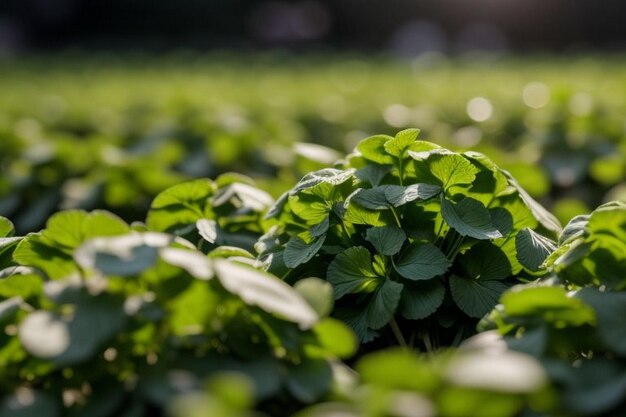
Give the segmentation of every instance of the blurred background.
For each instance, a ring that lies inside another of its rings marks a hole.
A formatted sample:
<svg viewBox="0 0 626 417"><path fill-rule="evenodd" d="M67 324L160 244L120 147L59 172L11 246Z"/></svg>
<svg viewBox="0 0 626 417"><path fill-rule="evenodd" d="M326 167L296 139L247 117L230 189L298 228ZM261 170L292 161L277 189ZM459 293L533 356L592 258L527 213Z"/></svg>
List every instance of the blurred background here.
<svg viewBox="0 0 626 417"><path fill-rule="evenodd" d="M588 0L393 0L382 1L364 0L310 0L288 1L236 0L107 0L3 0L0 10L0 47L4 54L36 50L52 51L66 48L163 51L180 48L202 50L232 48L244 50L281 47L299 51L356 49L371 51L388 51L402 55L414 55L428 51L447 53L462 53L470 50L507 51L567 51L596 50L619 51L626 45L626 28L623 21L626 16L626 4L619 0L592 1Z"/></svg>
<svg viewBox="0 0 626 417"><path fill-rule="evenodd" d="M152 198L166 187L187 179L236 171L250 176L276 197L304 173L331 164L363 138L374 133L392 134L405 127L422 128L421 137L455 149L483 151L514 174L526 189L565 221L611 199L626 200L626 3L618 0L395 0L379 1L141 0L2 0L0 10L0 214L12 218L21 233L39 229L51 213L66 208L106 208L129 220L142 220Z"/></svg>

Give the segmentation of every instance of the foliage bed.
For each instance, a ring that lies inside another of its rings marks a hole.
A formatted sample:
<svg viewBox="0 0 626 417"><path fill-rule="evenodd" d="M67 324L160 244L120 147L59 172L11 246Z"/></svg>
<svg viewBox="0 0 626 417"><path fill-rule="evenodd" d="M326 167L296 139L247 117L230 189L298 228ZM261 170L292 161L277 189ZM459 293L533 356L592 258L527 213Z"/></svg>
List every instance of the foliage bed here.
<svg viewBox="0 0 626 417"><path fill-rule="evenodd" d="M142 220L151 200L164 189L185 180L235 171L254 177L264 189L276 197L306 173L327 166L367 135L418 125L423 129L422 137L446 147L483 152L514 175L534 198L540 198L564 222L606 201L625 198L624 90L626 85L623 57L572 57L561 60L532 57L479 61L418 60L411 63L375 58L259 56L251 60L238 56L217 55L208 57L187 55L158 58L142 57L68 56L38 57L0 61L0 169L0 215L12 218L20 234L40 229L52 214L61 209L108 209L128 221ZM471 102L489 118L474 120L467 111ZM488 101L471 101L480 96Z"/></svg>
<svg viewBox="0 0 626 417"><path fill-rule="evenodd" d="M0 416L286 416L309 417L357 416L396 417L621 416L626 408L626 372L623 317L626 307L626 204L615 202L604 204L590 214L575 217L565 227L529 195L510 174L476 151L457 153L418 138L418 129L407 129L393 136L369 136L336 165L311 172L275 202L248 177L232 174L180 183L163 191L152 202L144 222L129 223L107 211L64 210L50 217L42 231L17 237L12 222L0 217Z"/></svg>

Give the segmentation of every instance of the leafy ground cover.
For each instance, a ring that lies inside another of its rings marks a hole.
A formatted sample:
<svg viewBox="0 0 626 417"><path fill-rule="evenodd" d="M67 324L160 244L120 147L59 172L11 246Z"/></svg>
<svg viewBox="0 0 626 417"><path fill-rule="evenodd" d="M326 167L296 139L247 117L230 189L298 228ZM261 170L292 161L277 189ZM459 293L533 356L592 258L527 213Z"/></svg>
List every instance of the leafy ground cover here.
<svg viewBox="0 0 626 417"><path fill-rule="evenodd" d="M0 215L12 218L20 234L40 229L51 214L61 209L108 209L129 222L143 219L151 200L164 189L187 179L216 176L227 171L241 172L258 180L262 188L276 198L306 173L327 166L365 137L380 132L388 134L405 127L421 126L423 138L448 148L482 152L512 173L532 196L541 200L564 223L608 200L624 200L625 159L624 122L626 84L621 57L551 59L539 57L448 61L444 59L423 58L414 62L396 62L380 58L360 58L263 56L250 60L232 55L196 56L191 54L161 58L101 56L68 56L44 57L0 62L0 168Z"/></svg>
<svg viewBox="0 0 626 417"><path fill-rule="evenodd" d="M520 186L513 176L476 151L458 153L419 139L417 128L366 138L334 166L312 171L275 202L248 177L232 174L183 182L166 189L153 200L144 221L129 223L109 211L71 209L51 215L42 231L17 237L12 222L0 217L0 416L275 416L320 417L351 416L404 417L621 416L626 406L623 323L626 253L626 203L606 203L588 215L575 217L564 227Z"/></svg>

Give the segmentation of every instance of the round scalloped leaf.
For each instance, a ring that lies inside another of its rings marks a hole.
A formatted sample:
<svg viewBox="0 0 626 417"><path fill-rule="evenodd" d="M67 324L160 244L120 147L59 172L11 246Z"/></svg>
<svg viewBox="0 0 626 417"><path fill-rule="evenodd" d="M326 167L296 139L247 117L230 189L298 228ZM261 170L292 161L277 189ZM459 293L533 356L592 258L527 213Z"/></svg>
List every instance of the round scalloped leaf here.
<svg viewBox="0 0 626 417"><path fill-rule="evenodd" d="M446 199L442 199L442 206L441 213L446 223L463 236L469 236L481 240L494 239L502 237L501 233L493 224L489 210L486 209L484 205L477 200L467 197L457 203L452 202Z"/></svg>
<svg viewBox="0 0 626 417"><path fill-rule="evenodd" d="M449 280L452 297L460 309L470 317L480 318L493 309L497 303L501 295L509 287L501 281L495 280L486 280L466 278L460 277L456 275L451 275Z"/></svg>
<svg viewBox="0 0 626 417"><path fill-rule="evenodd" d="M385 145L388 141L393 139L393 137L386 135L376 135L367 138L361 141L356 148L364 158L370 161L381 164L393 164L395 161L393 156L386 152Z"/></svg>
<svg viewBox="0 0 626 417"><path fill-rule="evenodd" d="M445 273L452 264L445 255L434 245L430 243L413 243L404 251L400 255L394 267L397 272L403 277L412 280L428 280L438 275Z"/></svg>
<svg viewBox="0 0 626 417"><path fill-rule="evenodd" d="M178 184L167 189L161 193L153 200L146 222L147 226L150 230L180 233L190 225L194 225L198 219L213 217L211 212L207 209L208 201L216 192L216 186L211 180L205 179L199 179Z"/></svg>
<svg viewBox="0 0 626 417"><path fill-rule="evenodd" d="M296 236L292 237L287 244L283 254L283 258L286 266L290 268L294 268L309 261L318 253L324 242L326 236L322 235L311 243L307 243L303 240Z"/></svg>
<svg viewBox="0 0 626 417"><path fill-rule="evenodd" d="M389 256L394 255L399 252L407 238L405 232L401 229L395 226L387 226L383 227L375 227L369 228L366 232L366 238L374 247L378 253Z"/></svg>
<svg viewBox="0 0 626 417"><path fill-rule="evenodd" d="M418 136L421 129L411 128L399 132L392 138L383 143L384 148L387 153L398 158L402 158L411 145L417 141Z"/></svg>
<svg viewBox="0 0 626 417"><path fill-rule="evenodd" d="M426 318L435 312L443 302L446 292L445 287L440 280L429 280L427 281L417 282L413 284L406 285L402 294L399 308L402 316L408 319L418 320Z"/></svg>
<svg viewBox="0 0 626 417"><path fill-rule="evenodd" d="M370 253L365 247L352 247L338 254L329 265L327 273L327 279L333 286L335 299L338 299L347 294L365 291L371 291L379 285L382 278L374 270Z"/></svg>
<svg viewBox="0 0 626 417"><path fill-rule="evenodd" d="M517 259L524 267L533 272L538 271L545 260L556 248L556 244L551 240L535 232L531 229L525 228L516 235L515 244L516 242Z"/></svg>
<svg viewBox="0 0 626 417"><path fill-rule="evenodd" d="M393 318L399 303L404 285L388 279L384 279L383 284L377 288L369 302L367 309L367 323L369 328L376 330L383 327Z"/></svg>

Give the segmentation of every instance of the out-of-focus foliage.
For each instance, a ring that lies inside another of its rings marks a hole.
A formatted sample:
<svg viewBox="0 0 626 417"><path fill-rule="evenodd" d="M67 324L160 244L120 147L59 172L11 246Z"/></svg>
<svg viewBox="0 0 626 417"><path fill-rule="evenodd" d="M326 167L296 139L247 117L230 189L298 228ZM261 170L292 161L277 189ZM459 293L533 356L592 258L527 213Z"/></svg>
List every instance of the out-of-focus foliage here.
<svg viewBox="0 0 626 417"><path fill-rule="evenodd" d="M501 297L501 303L481 324L481 328L498 328L511 348L536 356L543 364L551 379L560 392L560 408L565 415L588 415L621 416L626 408L626 335L623 319L626 309L626 204L613 202L600 207L590 214L574 218L564 229L559 240L560 245L544 263L556 275L548 281L515 288Z"/></svg>
<svg viewBox="0 0 626 417"><path fill-rule="evenodd" d="M251 405L274 416L288 415L306 405L325 397L354 378L351 371L337 360L351 356L357 347L356 338L344 324L327 316L333 298L327 283L311 278L295 288L256 267L253 257L243 249L224 247L207 255L181 236L144 230L140 224L131 227L108 212L69 210L53 215L42 232L30 234L9 247L10 236L1 238L3 259L12 250L14 259L0 273L0 393L0 416L161 416L169 409L174 416L200 412L213 416L243 416ZM1 235L11 233L11 224L1 217ZM162 194L161 199L174 194L171 189Z"/></svg>
<svg viewBox="0 0 626 417"><path fill-rule="evenodd" d="M541 57L450 61L428 55L411 62L396 62L378 58L260 56L251 58L216 54L208 57L185 54L160 58L136 56L119 57L103 55L90 58L70 55L0 62L0 91L0 215L11 216L20 232L36 231L59 208L109 209L128 221L141 220L154 195L185 179L216 176L226 171L242 172L257 179L264 189L276 197L304 174L332 163L341 153L350 150L361 139L377 132L390 133L404 127L420 126L423 138L453 149L483 151L502 167L510 171L530 193L554 209L563 223L606 200L626 198L624 179L626 155L624 124L626 85L623 59L610 57L549 59Z"/></svg>

